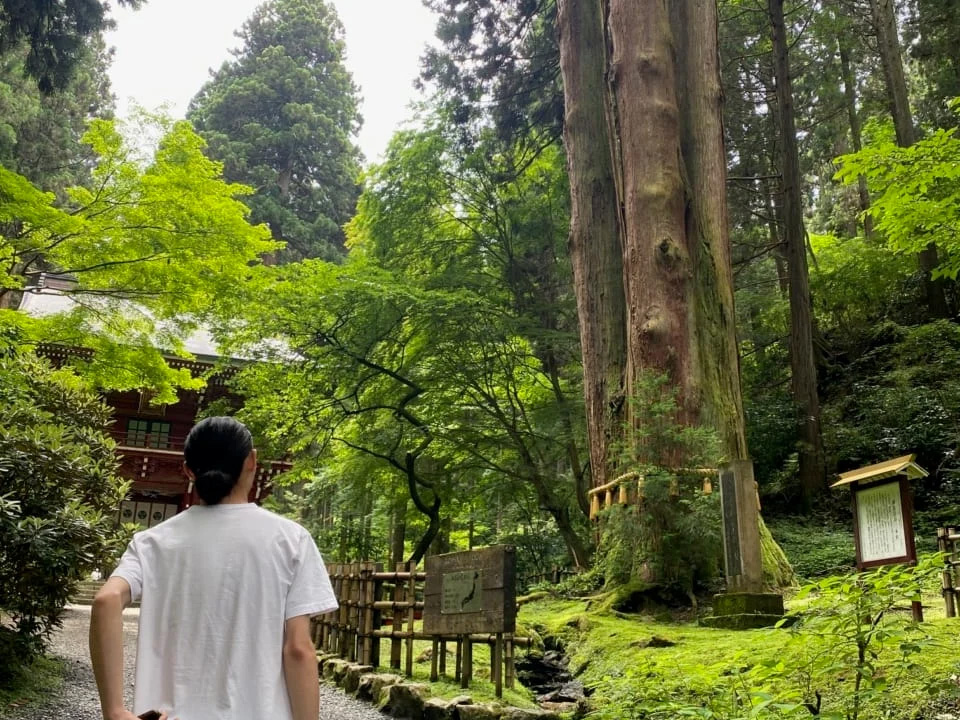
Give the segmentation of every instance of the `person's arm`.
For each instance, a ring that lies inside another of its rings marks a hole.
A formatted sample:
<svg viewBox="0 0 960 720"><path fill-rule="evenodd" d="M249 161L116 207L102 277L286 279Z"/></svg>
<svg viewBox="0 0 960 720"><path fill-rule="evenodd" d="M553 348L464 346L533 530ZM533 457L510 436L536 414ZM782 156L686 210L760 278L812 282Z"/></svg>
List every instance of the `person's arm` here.
<svg viewBox="0 0 960 720"><path fill-rule="evenodd" d="M285 623L283 650L283 671L292 711L293 720L319 720L319 679L316 652L310 632L310 615L303 615L288 619Z"/></svg>
<svg viewBox="0 0 960 720"><path fill-rule="evenodd" d="M96 594L92 607L89 639L91 660L100 698L104 720L136 720L136 716L125 708L123 698L123 609L132 602L130 584L122 578L111 576Z"/></svg>

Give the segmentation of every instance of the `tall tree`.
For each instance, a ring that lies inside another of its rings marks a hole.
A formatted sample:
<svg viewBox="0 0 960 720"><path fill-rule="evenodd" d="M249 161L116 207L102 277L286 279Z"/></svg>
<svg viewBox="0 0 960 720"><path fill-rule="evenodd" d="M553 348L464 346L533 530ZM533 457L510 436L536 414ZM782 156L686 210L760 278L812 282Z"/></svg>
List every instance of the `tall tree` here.
<svg viewBox="0 0 960 720"><path fill-rule="evenodd" d="M108 16L109 3L99 0L88 0L68 2L48 2L36 0L1 0L0 5L0 53L5 53L25 41L28 48L24 66L25 73L36 80L41 92L67 88L78 65L82 64L88 40L113 27L114 23ZM118 0L118 5L136 8L143 4L143 0Z"/></svg>
<svg viewBox="0 0 960 720"><path fill-rule="evenodd" d="M360 124L357 89L344 65L344 30L332 6L325 0L270 0L259 7L237 35L244 43L191 101L188 117L208 144L208 154L224 163L225 178L252 186L256 193L249 199L254 223L267 223L276 239L288 244L280 256L284 261L313 257L332 259L343 256L343 225L352 217L358 194L359 152L352 139Z"/></svg>
<svg viewBox="0 0 960 720"><path fill-rule="evenodd" d="M96 117L109 117L114 106L107 73L110 55L101 37L97 36L87 40L78 56L72 76L64 89L42 94L34 80L23 74L28 48L21 44L0 55L0 163L6 168L23 175L42 189L60 193L68 186L83 184L88 180L94 153L81 141L89 122Z"/></svg>
<svg viewBox="0 0 960 720"><path fill-rule="evenodd" d="M602 110L607 101L603 85L604 57L595 50L604 43L601 7L593 0L562 0L559 4L558 21L565 100L564 133L571 201L569 245L578 307L591 475L594 486L604 485L616 475L615 447L622 444L626 402L626 318L621 241L621 219L617 201L607 120Z"/></svg>
<svg viewBox="0 0 960 720"><path fill-rule="evenodd" d="M909 147L916 142L917 137L904 70L896 11L893 0L869 0L885 82L890 111L893 118L898 144L902 147ZM933 242L918 254L919 267L923 273L928 308L933 317L945 318L950 316L943 280L934 278L934 272L939 264L938 249Z"/></svg>
<svg viewBox="0 0 960 720"><path fill-rule="evenodd" d="M825 487L826 473L820 419L820 407L813 344L813 322L807 261L806 232L803 219L801 178L787 34L782 0L769 0L768 7L772 33L782 175L781 186L781 200L783 208L784 238L789 279L790 305L790 353L792 390L798 416L799 446L799 471L802 496L806 505Z"/></svg>
<svg viewBox="0 0 960 720"><path fill-rule="evenodd" d="M587 1L581 8L571 1L561 3L561 19L581 17L601 25L605 43L595 43L568 28L561 32L561 67L574 88L606 88L604 103L593 106L594 113L607 108L607 153L611 156L623 262L623 299L626 309L626 389L628 396L644 372L665 373L679 389L680 416L685 424L705 422L721 433L725 453L730 459L746 457L733 313L733 292L728 241L725 193L715 191L725 186L725 157L723 152L716 3L693 0L670 4L650 0L637 4L612 0L607 4ZM571 196L576 206L579 194L608 202L604 188L596 183L582 164L586 156L571 157ZM591 236L589 253L604 253L605 242ZM592 147L594 156L602 154L602 134ZM616 284L599 291L616 294ZM581 323L596 322L587 315Z"/></svg>

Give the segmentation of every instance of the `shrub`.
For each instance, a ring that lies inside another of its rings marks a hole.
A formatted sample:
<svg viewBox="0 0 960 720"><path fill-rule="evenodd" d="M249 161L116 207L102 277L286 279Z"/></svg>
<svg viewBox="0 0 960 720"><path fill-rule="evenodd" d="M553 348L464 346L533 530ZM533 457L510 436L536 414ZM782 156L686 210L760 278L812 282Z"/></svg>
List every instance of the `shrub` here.
<svg viewBox="0 0 960 720"><path fill-rule="evenodd" d="M114 444L104 430L110 420L109 408L76 376L67 370L57 370L35 356L7 348L0 347L0 558L0 608L9 619L0 629L0 674L10 671L42 651L49 635L59 624L62 610L78 581L98 567L107 565L121 542L112 515L127 491L127 485L118 478Z"/></svg>

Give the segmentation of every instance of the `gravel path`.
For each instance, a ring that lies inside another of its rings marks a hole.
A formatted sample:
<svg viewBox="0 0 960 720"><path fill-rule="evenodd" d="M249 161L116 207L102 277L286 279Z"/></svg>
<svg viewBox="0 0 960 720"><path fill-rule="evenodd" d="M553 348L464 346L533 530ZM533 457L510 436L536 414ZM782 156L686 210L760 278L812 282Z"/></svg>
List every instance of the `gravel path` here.
<svg viewBox="0 0 960 720"><path fill-rule="evenodd" d="M69 718L73 720L101 720L98 698L88 654L88 633L90 618L90 608L86 606L69 606L64 614L63 626L52 643L51 652L65 661L66 667L64 682L57 696L44 705L26 707L10 712L0 708L0 716L6 720L37 720L49 718ZM356 700L331 687L320 684L320 720L384 720L384 716L365 703ZM124 654L127 680L126 695L128 703L132 702L132 689L135 660L137 627L139 611L129 609L124 612Z"/></svg>

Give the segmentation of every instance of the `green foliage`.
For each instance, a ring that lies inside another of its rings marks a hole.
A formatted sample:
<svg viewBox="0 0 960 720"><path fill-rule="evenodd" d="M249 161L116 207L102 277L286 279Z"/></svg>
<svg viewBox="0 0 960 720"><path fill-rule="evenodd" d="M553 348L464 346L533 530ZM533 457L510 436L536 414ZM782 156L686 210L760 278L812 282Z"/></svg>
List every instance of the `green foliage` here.
<svg viewBox="0 0 960 720"><path fill-rule="evenodd" d="M34 80L23 74L27 47L17 46L0 55L0 165L25 176L38 187L47 191L62 192L65 188L87 182L93 158L91 149L81 141L91 118L109 116L113 106L107 74L109 53L101 38L93 38L87 42L78 58L74 74L66 87L58 91L42 94Z"/></svg>
<svg viewBox="0 0 960 720"><path fill-rule="evenodd" d="M855 184L860 176L865 177L871 192L871 213L876 230L884 236L892 248L901 253L919 253L932 243L938 246L941 262L934 275L955 279L960 271L960 248L956 239L960 236L960 140L956 136L957 128L939 129L907 148L898 147L891 124L874 123L868 129L871 138L860 152L839 157L837 178L848 184ZM954 110L960 110L960 103L953 102Z"/></svg>
<svg viewBox="0 0 960 720"><path fill-rule="evenodd" d="M108 563L120 540L113 516L128 487L118 476L114 443L104 431L110 420L110 411L82 380L67 370L54 370L38 358L11 350L7 345L0 354L0 489L0 608L10 621L0 632L0 676L42 650L45 639L58 626L61 611L79 580Z"/></svg>
<svg viewBox="0 0 960 720"><path fill-rule="evenodd" d="M149 162L141 162L132 144L112 121L94 120L84 139L98 160L91 172L92 187L70 187L64 206L14 172L0 167L0 308L9 307L39 273L53 270L76 278L67 313L40 319L0 309L0 326L15 326L28 333L29 339L91 349L95 352L81 365L97 386L118 389L156 387L158 402L172 402L175 387L195 388L203 384L186 370L173 371L164 363L160 349L183 355L182 337L200 321L233 309L256 274L259 256L276 248L266 228L247 223L248 210L239 199L250 189L222 181L220 165L203 156L204 143L186 123L146 117L139 132L160 131L162 135L155 154Z"/></svg>
<svg viewBox="0 0 960 720"><path fill-rule="evenodd" d="M718 494L703 493L703 478L695 469L716 467L720 457L719 441L714 432L702 427L679 423L676 389L668 385L666 376L646 376L639 382L636 396L631 399L630 424L626 430L627 446L621 449L621 467L632 473L642 499L636 506L614 506L604 512L601 538L596 561L608 587L649 583L690 593L708 586L720 575L720 549L722 545ZM668 459L673 466L664 466L664 459Z"/></svg>
<svg viewBox="0 0 960 720"><path fill-rule="evenodd" d="M785 658L766 663L757 673L757 680L765 681L786 676L794 686L791 700L807 708L815 707L821 717L839 720L857 720L861 717L876 717L887 696L906 676L926 683L931 697L949 686L946 678L926 677L925 667L918 662L923 652L943 652L925 628L904 611L910 602L921 600L924 589L932 584L942 567L942 557L929 555L916 567L893 565L862 573L824 578L801 589L795 600L812 599L803 609L799 621L791 627ZM837 685L837 679L844 679L841 692L827 693Z"/></svg>
<svg viewBox="0 0 960 720"><path fill-rule="evenodd" d="M267 223L276 239L287 243L281 257L287 261L317 256L330 260L343 256L343 226L353 214L358 193L357 182L359 153L350 137L359 129L357 90L344 66L343 28L333 7L327 0L270 0L259 7L237 35L244 43L192 100L188 117L207 142L210 156L224 163L224 174L229 180L248 184L257 190L248 198L254 223Z"/></svg>
<svg viewBox="0 0 960 720"><path fill-rule="evenodd" d="M431 118L424 130L396 135L383 165L371 170L357 216L349 226L351 256L341 265L312 261L277 268L270 291L271 305L252 305L235 339L240 346L255 347L264 335L280 338L298 353L295 361L248 368L237 380L247 398L246 414L280 449L300 452L305 484L297 493L324 492L313 478L320 466L338 480L328 501L345 513L322 530L325 541L339 552L342 537L362 539L366 533L349 509L373 517L374 527L387 528L396 522L398 498L409 495L411 516L405 516L407 535L420 534L407 555L420 555L432 541L439 551L513 539L522 550L523 572L547 571L557 560L557 531L579 563L586 564L585 486L587 477L579 445L583 427L576 331L568 268L562 256L567 220L561 156L556 151L533 155L488 152L487 146L468 156L459 155L440 118ZM546 510L553 522L538 516Z"/></svg>
<svg viewBox="0 0 960 720"><path fill-rule="evenodd" d="M853 567L855 563L855 545L851 530L847 527L834 524L825 520L821 522L814 519L779 518L769 523L772 534L789 558L798 576L804 580L840 573Z"/></svg>
<svg viewBox="0 0 960 720"><path fill-rule="evenodd" d="M24 66L25 72L37 81L39 89L45 92L66 89L75 73L76 67L84 61L88 40L113 27L113 21L108 17L109 3L99 0L60 3L40 2L23 2L19 0L1 0L0 5L0 53L5 53L25 40L29 47ZM117 0L120 5L138 8L145 0Z"/></svg>

